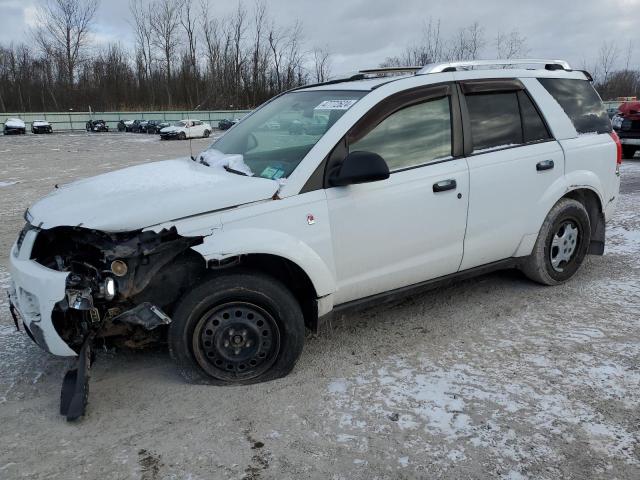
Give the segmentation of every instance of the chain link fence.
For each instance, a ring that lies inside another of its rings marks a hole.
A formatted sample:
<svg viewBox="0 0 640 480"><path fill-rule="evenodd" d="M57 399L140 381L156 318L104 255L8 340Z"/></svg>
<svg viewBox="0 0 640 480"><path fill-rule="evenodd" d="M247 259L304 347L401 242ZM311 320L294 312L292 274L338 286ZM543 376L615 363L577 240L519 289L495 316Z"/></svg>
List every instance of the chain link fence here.
<svg viewBox="0 0 640 480"><path fill-rule="evenodd" d="M4 128L4 122L10 118L18 118L25 122L27 131L30 130L32 122L36 120L45 120L51 123L54 131L64 131L85 130L87 120L104 120L111 131L117 131L117 123L121 120L159 120L166 122L173 123L183 119L195 119L210 123L213 127L217 127L220 120L242 118L251 111L249 110L190 111L178 111L97 112L78 112L74 111L64 112L40 112L18 113L0 113L0 129Z"/></svg>

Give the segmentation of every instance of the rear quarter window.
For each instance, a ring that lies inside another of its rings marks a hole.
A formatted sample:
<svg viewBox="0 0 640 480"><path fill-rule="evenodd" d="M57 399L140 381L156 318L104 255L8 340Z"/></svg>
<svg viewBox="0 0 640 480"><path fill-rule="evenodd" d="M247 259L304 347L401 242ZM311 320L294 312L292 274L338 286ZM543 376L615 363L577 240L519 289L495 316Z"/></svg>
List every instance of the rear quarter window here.
<svg viewBox="0 0 640 480"><path fill-rule="evenodd" d="M589 81L574 79L556 79L547 78L539 80L542 85L554 98L558 102L572 122L578 134L597 133L609 133L613 130L611 123L600 97L594 89Z"/></svg>

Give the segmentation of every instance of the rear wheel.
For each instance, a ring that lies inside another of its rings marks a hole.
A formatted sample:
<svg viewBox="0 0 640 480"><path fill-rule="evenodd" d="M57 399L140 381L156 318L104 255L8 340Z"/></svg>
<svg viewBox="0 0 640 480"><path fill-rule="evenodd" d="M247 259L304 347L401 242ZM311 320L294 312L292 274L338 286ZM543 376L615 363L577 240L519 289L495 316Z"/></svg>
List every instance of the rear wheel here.
<svg viewBox="0 0 640 480"><path fill-rule="evenodd" d="M282 377L291 371L301 353L304 341L304 320L299 304L286 287L276 280L261 274L247 271L223 275L208 280L185 296L178 305L169 332L169 347L182 375L190 382L222 385L259 383Z"/></svg>
<svg viewBox="0 0 640 480"><path fill-rule="evenodd" d="M568 280L577 272L585 257L590 243L591 229L589 216L584 206L579 202L573 199L563 198L550 211L542 226L532 254L526 260L522 268L526 276L532 280L545 285L558 285Z"/></svg>
<svg viewBox="0 0 640 480"><path fill-rule="evenodd" d="M209 130L205 130L203 134L203 138L207 138L209 137L211 132Z"/></svg>
<svg viewBox="0 0 640 480"><path fill-rule="evenodd" d="M638 147L633 146L623 145L622 150L624 159L632 159L638 149Z"/></svg>

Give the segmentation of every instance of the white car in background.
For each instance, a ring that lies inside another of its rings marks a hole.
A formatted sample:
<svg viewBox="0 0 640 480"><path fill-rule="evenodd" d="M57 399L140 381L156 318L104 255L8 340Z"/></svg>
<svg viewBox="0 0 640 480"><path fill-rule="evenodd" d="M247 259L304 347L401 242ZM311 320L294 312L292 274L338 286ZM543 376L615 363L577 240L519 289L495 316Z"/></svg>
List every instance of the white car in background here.
<svg viewBox="0 0 640 480"><path fill-rule="evenodd" d="M189 138L205 138L209 137L212 131L211 125L202 121L193 119L186 119L177 122L173 125L160 130L160 136L162 140L173 139L178 139L183 140Z"/></svg>

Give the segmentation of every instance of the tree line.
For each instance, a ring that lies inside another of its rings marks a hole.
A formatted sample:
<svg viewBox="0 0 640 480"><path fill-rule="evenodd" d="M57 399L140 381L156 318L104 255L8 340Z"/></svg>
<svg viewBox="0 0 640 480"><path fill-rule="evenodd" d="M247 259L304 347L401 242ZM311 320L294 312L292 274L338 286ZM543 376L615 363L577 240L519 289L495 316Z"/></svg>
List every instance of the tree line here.
<svg viewBox="0 0 640 480"><path fill-rule="evenodd" d="M122 42L104 44L95 41L94 22L99 2L92 0L45 0L38 9L36 26L31 29L28 42L0 45L0 111L8 112L86 110L90 107L97 111L151 109L251 109L280 92L309 83L327 81L331 72L331 55L326 47L307 48L301 23L297 21L287 25L276 22L264 0L248 4L241 2L233 13L224 16L214 15L208 0L130 0L128 17L134 43L125 47ZM430 19L424 23L420 37L396 56L385 59L381 66L423 65L439 61L477 59L483 57L515 58L527 56L530 52L526 38L516 30L488 38L483 27L477 22L451 33L444 33L440 20ZM640 71L630 62L634 46L631 42L622 49L615 41L604 42L591 63L584 61L581 67L592 74L597 88L605 100L622 96L640 96Z"/></svg>
<svg viewBox="0 0 640 480"><path fill-rule="evenodd" d="M330 73L330 57L326 48L317 47L309 51L305 48L302 25L297 21L290 25L279 25L271 16L266 3L258 0L248 8L242 2L232 14L222 17L213 17L208 0L197 3L192 0L131 0L129 7L129 22L135 38L134 44L127 49L121 42L98 46L93 39L93 29L98 3L91 0L48 0L38 9L37 26L30 31L28 42L0 46L0 111L48 111L81 110L176 109L237 109L254 107L280 92L311 82L324 82Z"/></svg>

